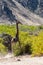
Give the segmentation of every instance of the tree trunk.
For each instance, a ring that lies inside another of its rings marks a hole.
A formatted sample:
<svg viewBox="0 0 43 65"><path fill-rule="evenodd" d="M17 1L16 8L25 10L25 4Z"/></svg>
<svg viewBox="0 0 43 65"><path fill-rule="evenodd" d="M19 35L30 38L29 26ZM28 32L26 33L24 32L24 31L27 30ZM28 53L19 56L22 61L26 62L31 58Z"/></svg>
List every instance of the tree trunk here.
<svg viewBox="0 0 43 65"><path fill-rule="evenodd" d="M19 38L19 28L18 24L20 23L16 22L16 33L17 31L16 35L17 33L17 38L19 43L20 49L21 47L21 46Z"/></svg>

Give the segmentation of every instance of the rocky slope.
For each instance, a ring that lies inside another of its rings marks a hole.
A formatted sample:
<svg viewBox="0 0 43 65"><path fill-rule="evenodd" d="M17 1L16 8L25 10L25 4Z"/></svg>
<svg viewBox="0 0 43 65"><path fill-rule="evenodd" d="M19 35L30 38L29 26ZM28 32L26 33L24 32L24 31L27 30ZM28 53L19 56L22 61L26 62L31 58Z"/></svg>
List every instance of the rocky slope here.
<svg viewBox="0 0 43 65"><path fill-rule="evenodd" d="M18 2L15 0L0 0L2 3L1 2L2 6L2 12L0 8L0 13L2 13L0 17L0 23L11 24L9 23L14 23L16 19L17 20L21 22L23 23L21 24L34 25L42 25L43 23L43 18L38 15L36 15L36 14L32 12L28 9L23 6ZM3 1L4 1L4 2L3 3ZM4 6L4 7L3 8L3 6Z"/></svg>
<svg viewBox="0 0 43 65"><path fill-rule="evenodd" d="M23 6L26 8L27 8L31 11L41 16L42 18L43 16L43 0L15 0L17 1Z"/></svg>

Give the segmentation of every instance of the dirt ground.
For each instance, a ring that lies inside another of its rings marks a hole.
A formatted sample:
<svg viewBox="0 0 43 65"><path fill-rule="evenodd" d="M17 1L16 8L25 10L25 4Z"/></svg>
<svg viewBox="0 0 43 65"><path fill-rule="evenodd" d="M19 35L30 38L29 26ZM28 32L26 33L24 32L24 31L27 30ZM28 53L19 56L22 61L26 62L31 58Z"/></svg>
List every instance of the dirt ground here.
<svg viewBox="0 0 43 65"><path fill-rule="evenodd" d="M15 57L12 56L14 55L9 55L11 54L8 55L5 57L1 59L0 60L0 65L43 65L43 57L32 57L28 55L21 56Z"/></svg>

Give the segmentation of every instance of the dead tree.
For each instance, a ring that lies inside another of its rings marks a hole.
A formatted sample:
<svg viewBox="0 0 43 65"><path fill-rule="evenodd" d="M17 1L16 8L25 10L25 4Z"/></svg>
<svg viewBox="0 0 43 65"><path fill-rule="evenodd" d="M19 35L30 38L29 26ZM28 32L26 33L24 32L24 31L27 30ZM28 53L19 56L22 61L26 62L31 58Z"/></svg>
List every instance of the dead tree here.
<svg viewBox="0 0 43 65"><path fill-rule="evenodd" d="M19 24L22 24L16 20L16 35L14 39L13 37L13 42L16 43L18 42L21 49L21 45L19 37Z"/></svg>

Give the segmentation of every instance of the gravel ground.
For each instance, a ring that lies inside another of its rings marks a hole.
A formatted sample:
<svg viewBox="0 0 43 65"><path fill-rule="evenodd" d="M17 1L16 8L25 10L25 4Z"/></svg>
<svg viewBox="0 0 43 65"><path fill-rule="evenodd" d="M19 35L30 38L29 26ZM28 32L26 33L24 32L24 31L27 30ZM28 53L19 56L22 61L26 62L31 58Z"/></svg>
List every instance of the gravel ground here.
<svg viewBox="0 0 43 65"><path fill-rule="evenodd" d="M9 58L8 54L5 58L1 59L0 60L0 65L43 65L43 57L31 57L28 55L21 56L17 57L12 57L10 56Z"/></svg>

